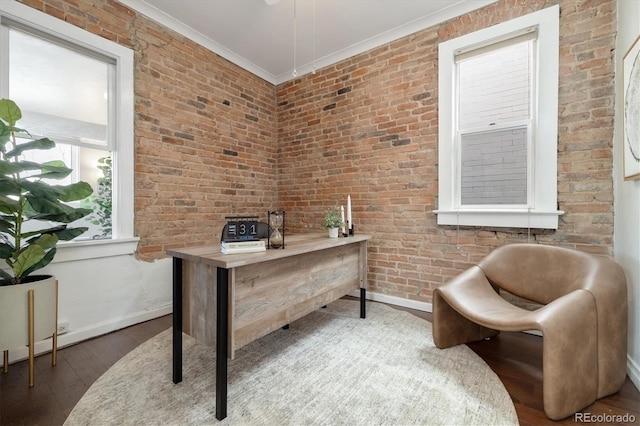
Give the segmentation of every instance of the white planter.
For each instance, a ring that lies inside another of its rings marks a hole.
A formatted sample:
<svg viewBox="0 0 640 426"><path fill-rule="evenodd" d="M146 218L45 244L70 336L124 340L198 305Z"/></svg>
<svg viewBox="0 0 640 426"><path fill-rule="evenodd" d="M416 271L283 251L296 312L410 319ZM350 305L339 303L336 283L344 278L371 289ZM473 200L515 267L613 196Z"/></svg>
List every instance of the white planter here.
<svg viewBox="0 0 640 426"><path fill-rule="evenodd" d="M52 364L56 364L58 286L54 276L42 276L43 279L37 281L15 285L0 286L0 351L4 351L4 371L8 370L8 350L25 346L29 346L30 380L29 386L33 386L33 347L35 342L51 337L53 341ZM30 308L29 293L33 289L33 335L30 337Z"/></svg>
<svg viewBox="0 0 640 426"><path fill-rule="evenodd" d="M338 238L338 234L339 228L329 228L328 230L330 239L331 238Z"/></svg>

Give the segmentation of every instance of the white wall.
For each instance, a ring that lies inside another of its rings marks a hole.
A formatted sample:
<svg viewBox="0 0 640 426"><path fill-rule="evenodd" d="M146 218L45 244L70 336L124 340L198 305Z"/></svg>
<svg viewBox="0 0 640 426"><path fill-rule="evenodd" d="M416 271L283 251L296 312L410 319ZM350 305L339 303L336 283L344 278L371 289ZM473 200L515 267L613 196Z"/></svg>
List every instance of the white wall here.
<svg viewBox="0 0 640 426"><path fill-rule="evenodd" d="M65 346L173 312L172 311L172 262L169 258L150 263L136 260L133 255L121 255L71 262L58 262L47 267L41 272L55 275L59 283L59 322L69 322L69 332L59 336L58 343L59 347ZM28 356L27 347L10 351L10 363ZM36 343L36 354L52 350L50 340Z"/></svg>
<svg viewBox="0 0 640 426"><path fill-rule="evenodd" d="M640 180L630 181L623 181L623 92L622 63L623 57L640 34L640 3L636 0L618 0L618 31L616 45L616 107L614 149L614 203L615 215L614 238L614 252L616 260L624 267L628 282L629 322L628 375L637 387L640 388Z"/></svg>

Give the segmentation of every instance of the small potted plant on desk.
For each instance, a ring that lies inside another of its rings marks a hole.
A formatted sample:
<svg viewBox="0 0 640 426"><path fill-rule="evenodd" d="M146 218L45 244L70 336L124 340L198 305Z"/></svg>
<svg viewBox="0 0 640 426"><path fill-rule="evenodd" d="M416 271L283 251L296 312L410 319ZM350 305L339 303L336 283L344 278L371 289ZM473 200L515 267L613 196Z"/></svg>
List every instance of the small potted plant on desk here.
<svg viewBox="0 0 640 426"><path fill-rule="evenodd" d="M24 160L23 154L30 150L46 150L55 147L55 143L47 138L33 139L28 132L15 126L22 114L18 106L10 99L0 99L0 258L5 260L10 270L0 269L0 349L3 353L4 372L8 372L8 350L29 345L29 387L33 386L33 370L34 342L52 337L52 365L56 364L57 336L57 281L52 275L31 275L36 271L48 265L56 254L58 240L71 240L86 231L87 227L67 228L68 224L91 213L90 209L76 208L64 203L85 199L93 190L87 182L79 182L68 185L51 185L44 180L63 179L73 172L61 161L57 160L40 163Z"/></svg>
<svg viewBox="0 0 640 426"><path fill-rule="evenodd" d="M329 238L337 238L339 228L346 226L342 218L341 211L338 206L335 206L325 211L322 227L329 230Z"/></svg>

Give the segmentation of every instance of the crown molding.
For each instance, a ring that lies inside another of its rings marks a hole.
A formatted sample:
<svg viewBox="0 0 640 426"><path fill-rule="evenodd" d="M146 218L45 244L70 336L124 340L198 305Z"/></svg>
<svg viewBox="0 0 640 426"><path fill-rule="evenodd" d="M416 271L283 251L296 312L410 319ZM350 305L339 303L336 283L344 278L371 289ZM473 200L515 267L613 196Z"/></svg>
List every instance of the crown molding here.
<svg viewBox="0 0 640 426"><path fill-rule="evenodd" d="M435 13L418 18L410 22L355 44L309 63L297 67L297 77L292 76L292 69L279 75L272 74L252 62L160 10L150 5L143 0L117 0L122 4L173 30L270 83L278 85L310 73L314 71L334 64L346 59L446 21L496 2L498 0L462 0L450 6Z"/></svg>

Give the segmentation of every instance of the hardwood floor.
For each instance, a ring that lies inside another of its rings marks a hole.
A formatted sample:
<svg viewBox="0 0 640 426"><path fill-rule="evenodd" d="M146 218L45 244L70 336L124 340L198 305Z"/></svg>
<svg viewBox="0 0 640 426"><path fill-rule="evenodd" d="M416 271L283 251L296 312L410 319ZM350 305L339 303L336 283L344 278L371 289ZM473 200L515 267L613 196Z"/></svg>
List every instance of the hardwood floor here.
<svg viewBox="0 0 640 426"><path fill-rule="evenodd" d="M35 387L28 389L28 366L26 361L10 365L8 374L0 374L0 425L62 425L77 402L91 385L96 380L118 360L146 340L171 326L171 316L165 316L77 344L58 351L58 365L52 368L50 355L45 354L35 359ZM542 406L542 341L540 337L518 333L503 333L494 340L475 343L469 345L500 377L513 400L521 425L566 425L579 423L573 416L558 422L551 421L544 414ZM640 423L640 393L628 379L618 393L598 401L583 411L592 415L635 415L635 425ZM431 321L431 314L410 309L399 308Z"/></svg>
<svg viewBox="0 0 640 426"><path fill-rule="evenodd" d="M57 364L52 368L50 354L41 355L35 359L35 387L28 388L28 362L24 361L10 365L8 374L0 374L0 425L61 425L79 400L93 383L117 361L134 348L155 335L171 326L171 316L166 316L136 325L59 350Z"/></svg>

